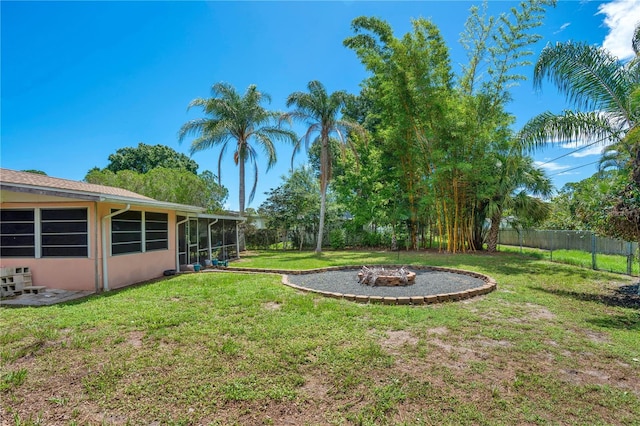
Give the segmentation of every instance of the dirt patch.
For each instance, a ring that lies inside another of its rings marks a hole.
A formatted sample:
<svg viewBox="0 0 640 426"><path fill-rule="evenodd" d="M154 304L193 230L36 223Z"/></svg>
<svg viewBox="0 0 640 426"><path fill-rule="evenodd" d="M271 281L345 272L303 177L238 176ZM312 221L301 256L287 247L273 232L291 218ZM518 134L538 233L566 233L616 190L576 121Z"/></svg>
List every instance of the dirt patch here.
<svg viewBox="0 0 640 426"><path fill-rule="evenodd" d="M556 315L544 307L542 306L530 303L526 303L526 307L530 309L528 316L529 319L536 320L549 321L555 319Z"/></svg>
<svg viewBox="0 0 640 426"><path fill-rule="evenodd" d="M305 384L300 388L300 392L302 396L306 399L316 400L321 399L326 397L328 392L329 392L330 388L322 377L314 376L309 376L305 378Z"/></svg>
<svg viewBox="0 0 640 426"><path fill-rule="evenodd" d="M276 302L266 302L268 303L263 303L262 306L265 309L269 311L276 311L281 309L281 304L280 304Z"/></svg>
<svg viewBox="0 0 640 426"><path fill-rule="evenodd" d="M591 330L584 330L584 334L586 335L588 339L594 343L601 344L610 342L609 338L603 333L598 332Z"/></svg>
<svg viewBox="0 0 640 426"><path fill-rule="evenodd" d="M511 347L514 345L510 342L505 340L497 340L485 338L481 338L474 340L474 344L475 343L480 346L485 347L491 347L506 348Z"/></svg>
<svg viewBox="0 0 640 426"><path fill-rule="evenodd" d="M403 330L397 331L390 331L386 332L386 337L380 342L383 347L389 349L399 348L405 345L410 345L414 346L418 344L418 339L410 333Z"/></svg>
<svg viewBox="0 0 640 426"><path fill-rule="evenodd" d="M436 327L427 330L427 334L432 335L444 335L448 333L449 333L449 329L446 327Z"/></svg>
<svg viewBox="0 0 640 426"><path fill-rule="evenodd" d="M139 348L143 346L143 339L145 335L143 332L137 331L133 331L129 333L129 335L127 341L129 344L136 348Z"/></svg>

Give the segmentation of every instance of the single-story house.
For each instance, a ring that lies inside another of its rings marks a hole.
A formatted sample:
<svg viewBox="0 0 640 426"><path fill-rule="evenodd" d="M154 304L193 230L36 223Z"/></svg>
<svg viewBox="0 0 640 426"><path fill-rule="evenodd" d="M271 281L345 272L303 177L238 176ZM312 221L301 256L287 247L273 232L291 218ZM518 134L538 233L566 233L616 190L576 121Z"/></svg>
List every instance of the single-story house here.
<svg viewBox="0 0 640 426"><path fill-rule="evenodd" d="M165 271L180 270L197 263L208 266L214 259L231 260L239 257L238 225L244 218L231 214L220 215L206 214L201 207L159 201L124 189L50 177L43 175L0 168L0 266L6 268L28 268L33 285L57 289L100 292L122 287L162 276Z"/></svg>

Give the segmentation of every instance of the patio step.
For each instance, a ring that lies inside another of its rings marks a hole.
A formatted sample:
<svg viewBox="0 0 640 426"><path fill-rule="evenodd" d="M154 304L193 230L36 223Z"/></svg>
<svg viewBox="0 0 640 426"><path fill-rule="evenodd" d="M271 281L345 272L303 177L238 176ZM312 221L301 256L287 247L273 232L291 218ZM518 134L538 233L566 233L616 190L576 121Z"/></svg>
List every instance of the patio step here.
<svg viewBox="0 0 640 426"><path fill-rule="evenodd" d="M37 294L41 291L45 290L46 288L46 286L25 286L23 289L23 290L26 295L28 293L33 294Z"/></svg>

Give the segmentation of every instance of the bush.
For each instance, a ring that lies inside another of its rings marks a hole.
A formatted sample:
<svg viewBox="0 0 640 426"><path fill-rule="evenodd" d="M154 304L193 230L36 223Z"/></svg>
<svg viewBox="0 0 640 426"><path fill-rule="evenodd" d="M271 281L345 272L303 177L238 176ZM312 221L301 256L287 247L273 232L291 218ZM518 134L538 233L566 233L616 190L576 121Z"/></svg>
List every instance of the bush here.
<svg viewBox="0 0 640 426"><path fill-rule="evenodd" d="M376 248L381 246L382 238L381 234L380 234L376 232L365 232L362 239L362 243L364 247L371 248Z"/></svg>
<svg viewBox="0 0 640 426"><path fill-rule="evenodd" d="M345 248L345 239L346 241L345 231L342 229L334 229L329 233L330 244L331 248L336 250Z"/></svg>

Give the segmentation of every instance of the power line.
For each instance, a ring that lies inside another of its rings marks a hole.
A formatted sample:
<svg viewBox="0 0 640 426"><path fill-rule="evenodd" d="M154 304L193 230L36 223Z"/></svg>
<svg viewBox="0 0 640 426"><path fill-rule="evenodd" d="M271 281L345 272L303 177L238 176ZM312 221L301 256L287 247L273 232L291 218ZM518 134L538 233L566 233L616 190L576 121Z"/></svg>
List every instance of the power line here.
<svg viewBox="0 0 640 426"><path fill-rule="evenodd" d="M605 137L605 138L600 139L586 145L584 145L574 150L552 159L538 165L540 167L562 158L570 155L586 148L590 147L603 141L607 139L609 139L609 137Z"/></svg>
<svg viewBox="0 0 640 426"><path fill-rule="evenodd" d="M551 177L565 173L569 171L575 170L580 168L595 164L599 163L601 161L596 161L589 163L574 167L569 169L563 170L553 174L549 175L549 177Z"/></svg>

